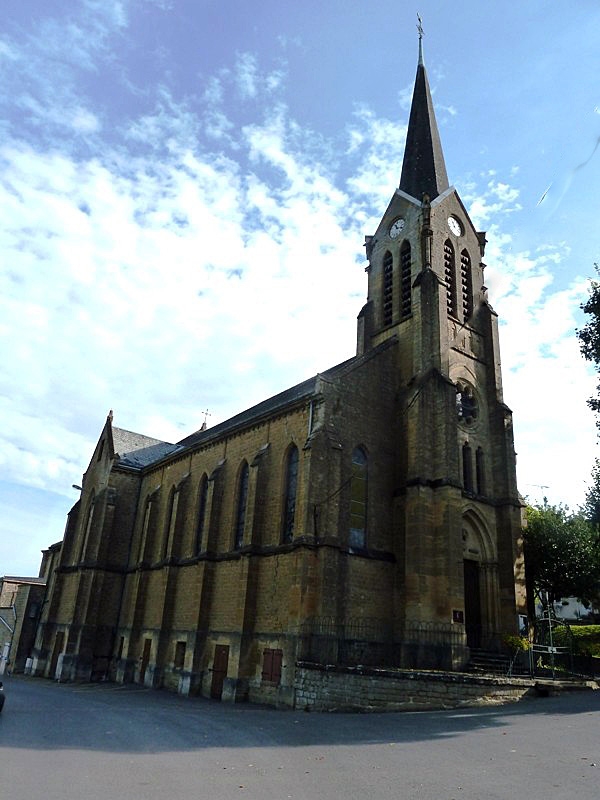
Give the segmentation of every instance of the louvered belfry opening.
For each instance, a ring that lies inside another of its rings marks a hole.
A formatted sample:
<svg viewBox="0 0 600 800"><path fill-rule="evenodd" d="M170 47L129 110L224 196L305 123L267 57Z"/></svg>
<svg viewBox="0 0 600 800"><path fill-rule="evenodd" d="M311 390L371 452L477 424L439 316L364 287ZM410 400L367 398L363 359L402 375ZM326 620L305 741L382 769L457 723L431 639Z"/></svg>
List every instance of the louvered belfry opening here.
<svg viewBox="0 0 600 800"><path fill-rule="evenodd" d="M402 246L400 253L401 290L401 316L404 318L410 315L412 310L411 291L411 249L409 241L405 241Z"/></svg>
<svg viewBox="0 0 600 800"><path fill-rule="evenodd" d="M448 314L455 317L457 316L457 300L456 285L455 262L455 254L453 246L449 240L446 240L444 247L444 256L445 278L447 298L447 306Z"/></svg>
<svg viewBox="0 0 600 800"><path fill-rule="evenodd" d="M471 315L473 311L473 298L472 285L471 262L470 257L467 251L463 250L461 254L461 280L462 302L462 308L464 320L467 320Z"/></svg>
<svg viewBox="0 0 600 800"><path fill-rule="evenodd" d="M383 261L383 322L384 326L391 325L393 321L393 258L391 252L387 251L384 256Z"/></svg>

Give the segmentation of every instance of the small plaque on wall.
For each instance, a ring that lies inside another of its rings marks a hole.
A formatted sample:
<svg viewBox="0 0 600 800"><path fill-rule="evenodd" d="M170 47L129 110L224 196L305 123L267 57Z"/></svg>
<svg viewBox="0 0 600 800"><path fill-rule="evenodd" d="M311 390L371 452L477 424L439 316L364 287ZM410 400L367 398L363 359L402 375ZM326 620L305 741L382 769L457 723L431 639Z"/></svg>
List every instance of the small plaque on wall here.
<svg viewBox="0 0 600 800"><path fill-rule="evenodd" d="M452 619L453 623L457 623L462 624L464 623L464 611L462 610L454 609L452 613Z"/></svg>

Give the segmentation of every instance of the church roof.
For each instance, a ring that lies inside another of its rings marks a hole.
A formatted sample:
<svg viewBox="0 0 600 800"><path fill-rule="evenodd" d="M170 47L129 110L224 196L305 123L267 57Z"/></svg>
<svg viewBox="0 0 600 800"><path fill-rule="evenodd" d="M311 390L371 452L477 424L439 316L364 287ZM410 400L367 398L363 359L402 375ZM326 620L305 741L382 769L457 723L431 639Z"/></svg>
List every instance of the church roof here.
<svg viewBox="0 0 600 800"><path fill-rule="evenodd" d="M180 448L176 445L116 427L112 427L113 442L115 454L119 455L119 464L135 468L143 468Z"/></svg>
<svg viewBox="0 0 600 800"><path fill-rule="evenodd" d="M198 444L208 442L233 430L241 428L250 423L255 422L265 416L269 416L295 403L311 396L315 392L318 375L309 379L286 390L212 427L198 431L183 439L178 444L185 447L189 447Z"/></svg>
<svg viewBox="0 0 600 800"><path fill-rule="evenodd" d="M169 443L119 428L113 427L114 451L119 456L118 465L135 470L140 470L167 458L199 445L207 444L223 436L243 429L277 413L284 412L297 404L307 400L318 393L320 380L334 380L373 358L387 348L396 344L396 339L391 337L366 353L352 357L341 363L269 398L212 427L201 429L174 444Z"/></svg>
<svg viewBox="0 0 600 800"><path fill-rule="evenodd" d="M269 398L254 406L212 427L200 430L181 440L178 445L183 448L191 447L209 442L231 432L256 423L264 418L285 410L299 402L306 400L317 393L320 379L332 380L376 356L381 352L396 343L396 339L390 339L383 342L368 352L358 356L354 356L337 365Z"/></svg>
<svg viewBox="0 0 600 800"><path fill-rule="evenodd" d="M449 184L438 130L427 75L422 56L422 43L420 38L419 43L419 60L413 94L400 182L399 188L411 196L421 201L424 193L432 200L449 188Z"/></svg>

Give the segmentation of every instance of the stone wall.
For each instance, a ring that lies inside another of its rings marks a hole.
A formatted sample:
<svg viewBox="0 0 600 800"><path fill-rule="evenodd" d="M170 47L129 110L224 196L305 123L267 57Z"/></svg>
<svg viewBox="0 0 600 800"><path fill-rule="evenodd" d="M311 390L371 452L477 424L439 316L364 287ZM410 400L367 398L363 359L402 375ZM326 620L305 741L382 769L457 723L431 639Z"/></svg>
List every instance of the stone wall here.
<svg viewBox="0 0 600 800"><path fill-rule="evenodd" d="M388 670L360 667L351 668L324 666L300 662L297 666L295 678L295 708L303 710L328 711L407 711L444 709L462 706L475 706L496 703L516 702L535 692L534 682L524 679L480 676L457 673L424 672L403 670Z"/></svg>

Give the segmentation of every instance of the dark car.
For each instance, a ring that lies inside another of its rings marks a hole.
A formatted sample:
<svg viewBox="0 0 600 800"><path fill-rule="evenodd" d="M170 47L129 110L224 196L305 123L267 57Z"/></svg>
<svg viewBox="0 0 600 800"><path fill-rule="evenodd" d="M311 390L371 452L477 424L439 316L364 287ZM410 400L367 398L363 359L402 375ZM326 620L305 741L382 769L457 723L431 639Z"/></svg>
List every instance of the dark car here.
<svg viewBox="0 0 600 800"><path fill-rule="evenodd" d="M1 713L4 704L5 698L4 692L3 689L3 685L1 681L0 684L0 711Z"/></svg>

